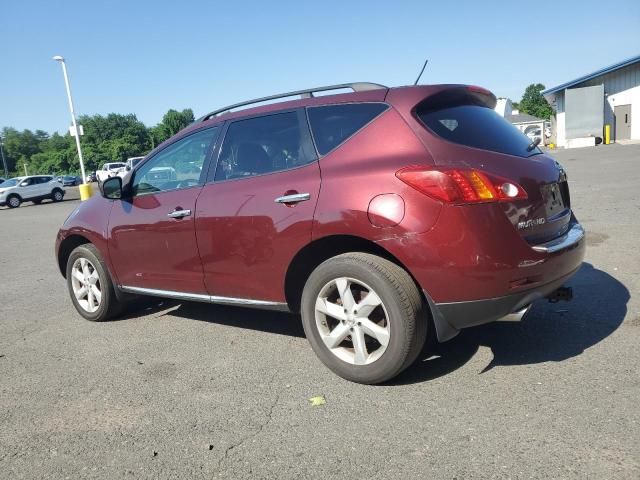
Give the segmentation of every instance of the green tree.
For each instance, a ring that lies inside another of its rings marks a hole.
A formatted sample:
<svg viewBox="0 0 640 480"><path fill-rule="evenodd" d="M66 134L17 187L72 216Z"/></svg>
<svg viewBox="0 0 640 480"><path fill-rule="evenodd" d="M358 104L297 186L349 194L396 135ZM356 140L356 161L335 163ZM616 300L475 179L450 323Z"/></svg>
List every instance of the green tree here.
<svg viewBox="0 0 640 480"><path fill-rule="evenodd" d="M31 156L29 160L29 169L30 173L47 174L55 174L71 172L75 172L79 170L79 164L76 158L77 157L74 139L66 133L63 137L56 132L46 140L41 143L42 151Z"/></svg>
<svg viewBox="0 0 640 480"><path fill-rule="evenodd" d="M123 161L129 157L144 155L163 141L174 135L194 121L193 110L185 109L181 111L169 110L163 117L162 122L149 129L133 114L84 115L79 118L79 122L85 130L81 142L86 171L93 171L106 162ZM56 133L50 135L42 130L27 130L19 131L10 127L5 127L0 131L5 155L10 173L21 176L24 172L22 165L26 163L30 174L80 173L79 160L74 139L67 132L63 135Z"/></svg>
<svg viewBox="0 0 640 480"><path fill-rule="evenodd" d="M9 172L22 172L23 164L29 164L29 160L31 156L42 151L42 144L47 141L42 138L40 134L47 134L39 129L36 134L30 130L26 129L21 132L13 128L5 127L2 131L0 136L2 137L3 147L8 166Z"/></svg>
<svg viewBox="0 0 640 480"><path fill-rule="evenodd" d="M117 161L125 161L128 157L146 154L151 149L151 141L148 130L145 125L132 114L124 115L112 113L106 116L96 115L79 117L79 123L83 126L85 135L81 138L86 170L94 170L100 167L103 163Z"/></svg>
<svg viewBox="0 0 640 480"><path fill-rule="evenodd" d="M186 127L194 121L194 115L192 109L185 109L179 112L171 108L163 117L162 122L152 129L152 134L155 141L156 145L164 141L177 133Z"/></svg>
<svg viewBox="0 0 640 480"><path fill-rule="evenodd" d="M526 113L542 119L549 119L553 113L553 111L551 107L544 98L541 93L545 88L544 84L537 83L539 84L532 84L527 87L519 104L520 113Z"/></svg>

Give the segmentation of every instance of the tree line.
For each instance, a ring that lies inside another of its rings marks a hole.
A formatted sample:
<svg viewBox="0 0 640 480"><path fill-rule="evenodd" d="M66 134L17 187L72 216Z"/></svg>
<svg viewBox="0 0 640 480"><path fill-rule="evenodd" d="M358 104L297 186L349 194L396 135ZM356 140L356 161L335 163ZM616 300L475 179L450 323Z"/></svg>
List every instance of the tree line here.
<svg viewBox="0 0 640 480"><path fill-rule="evenodd" d="M99 169L101 165L107 162L125 161L129 157L144 155L161 143L194 121L194 114L190 108L179 111L171 109L163 117L160 123L152 127L147 127L133 114L83 115L78 118L78 123L83 126L84 135L80 137L86 173ZM74 138L67 132L63 136L56 132L51 135L42 130L32 131L28 129L21 131L5 126L0 133L2 146L10 176L23 175L25 164L29 174L61 174L65 173L78 174L80 170L79 160Z"/></svg>

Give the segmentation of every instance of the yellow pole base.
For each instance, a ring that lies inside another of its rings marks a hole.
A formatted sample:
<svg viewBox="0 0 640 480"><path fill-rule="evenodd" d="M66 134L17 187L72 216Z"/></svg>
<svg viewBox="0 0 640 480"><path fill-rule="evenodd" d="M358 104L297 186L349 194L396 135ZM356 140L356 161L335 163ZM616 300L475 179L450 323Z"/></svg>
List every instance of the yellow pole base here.
<svg viewBox="0 0 640 480"><path fill-rule="evenodd" d="M81 201L83 201L87 200L91 197L93 192L91 184L81 184L79 187Z"/></svg>

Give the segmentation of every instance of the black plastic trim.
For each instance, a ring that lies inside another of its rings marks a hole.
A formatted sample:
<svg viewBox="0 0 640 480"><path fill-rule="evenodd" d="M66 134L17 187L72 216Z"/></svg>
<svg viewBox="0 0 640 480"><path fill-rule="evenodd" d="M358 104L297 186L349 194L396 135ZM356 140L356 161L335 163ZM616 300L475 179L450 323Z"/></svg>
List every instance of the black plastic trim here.
<svg viewBox="0 0 640 480"><path fill-rule="evenodd" d="M431 308L439 342L443 342L452 338L462 329L492 322L521 309L534 301L545 297L555 291L577 272L579 267L571 272L551 282L535 288L501 297L468 301L444 303L434 303L430 300L429 296L425 294Z"/></svg>

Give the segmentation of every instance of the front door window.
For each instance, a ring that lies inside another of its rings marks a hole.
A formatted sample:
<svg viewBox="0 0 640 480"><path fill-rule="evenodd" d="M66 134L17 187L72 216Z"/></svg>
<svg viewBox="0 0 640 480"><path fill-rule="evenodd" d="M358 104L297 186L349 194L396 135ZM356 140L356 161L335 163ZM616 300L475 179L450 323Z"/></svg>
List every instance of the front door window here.
<svg viewBox="0 0 640 480"><path fill-rule="evenodd" d="M136 170L132 186L134 194L137 196L191 187L201 185L203 181L203 167L207 156L218 134L218 126L197 132L174 143L158 153Z"/></svg>

